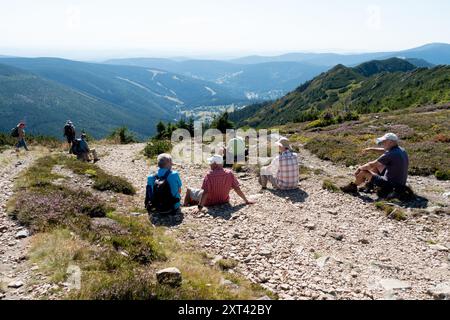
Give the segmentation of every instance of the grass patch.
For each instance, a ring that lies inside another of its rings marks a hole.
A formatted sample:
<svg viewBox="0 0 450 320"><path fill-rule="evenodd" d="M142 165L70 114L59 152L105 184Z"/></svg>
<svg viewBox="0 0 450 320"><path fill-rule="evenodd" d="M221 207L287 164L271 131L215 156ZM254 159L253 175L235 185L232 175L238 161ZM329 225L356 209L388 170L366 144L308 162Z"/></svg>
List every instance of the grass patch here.
<svg viewBox="0 0 450 320"><path fill-rule="evenodd" d="M71 170L75 173L81 175L87 175L91 177L94 181L93 188L100 191L112 191L118 193L122 193L126 195L134 195L136 191L132 184L126 180L120 177L114 176L107 173L97 166L93 164L79 161L73 158L61 157L57 162L62 164L66 167Z"/></svg>
<svg viewBox="0 0 450 320"><path fill-rule="evenodd" d="M238 264L238 262L232 259L222 259L218 261L217 264L219 267L221 269L226 271L227 270L234 269Z"/></svg>
<svg viewBox="0 0 450 320"><path fill-rule="evenodd" d="M388 218L393 219L397 221L404 221L408 218L407 217L406 213L401 209L394 206L388 204L388 203L381 201L375 203L375 207L379 210L383 211Z"/></svg>
<svg viewBox="0 0 450 320"><path fill-rule="evenodd" d="M330 192L336 193L341 192L340 188L332 181L328 179L327 179L325 180L324 180L322 185L322 189L326 190Z"/></svg>

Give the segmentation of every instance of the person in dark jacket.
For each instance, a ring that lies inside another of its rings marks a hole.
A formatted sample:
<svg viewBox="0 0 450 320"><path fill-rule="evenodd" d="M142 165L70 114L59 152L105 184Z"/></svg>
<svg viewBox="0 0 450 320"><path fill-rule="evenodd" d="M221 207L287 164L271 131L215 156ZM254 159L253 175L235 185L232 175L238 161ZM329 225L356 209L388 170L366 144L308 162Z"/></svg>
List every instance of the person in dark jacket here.
<svg viewBox="0 0 450 320"><path fill-rule="evenodd" d="M377 144L383 148L370 148L363 150L366 152L375 152L382 155L376 160L359 167L355 173L356 181L342 188L342 191L349 193L354 193L358 192L357 187L366 183L374 186L380 189L380 194L388 196L394 192L402 193L409 190L406 186L408 176L409 160L407 152L399 146L399 138L393 133L389 133L377 139Z"/></svg>
<svg viewBox="0 0 450 320"><path fill-rule="evenodd" d="M76 132L75 128L73 124L70 120L68 120L65 125L64 128L64 138L65 136L69 145L69 153L72 153L72 148L73 144L76 139Z"/></svg>

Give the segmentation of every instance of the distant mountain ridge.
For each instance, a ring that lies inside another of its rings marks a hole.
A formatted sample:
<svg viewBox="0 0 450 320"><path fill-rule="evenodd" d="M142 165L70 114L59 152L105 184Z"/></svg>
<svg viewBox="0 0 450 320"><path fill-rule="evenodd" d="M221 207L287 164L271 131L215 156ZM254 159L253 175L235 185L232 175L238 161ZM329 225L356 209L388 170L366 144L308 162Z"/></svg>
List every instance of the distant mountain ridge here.
<svg viewBox="0 0 450 320"><path fill-rule="evenodd" d="M269 62L304 62L317 65L333 66L339 64L343 64L347 66L353 66L368 61L377 59L381 60L394 57L407 58L422 59L434 65L446 64L450 64L450 44L440 43L432 43L416 48L392 52L381 52L357 54L316 53L290 53L278 56L251 56L230 60L231 63L248 64L255 64Z"/></svg>
<svg viewBox="0 0 450 320"><path fill-rule="evenodd" d="M140 127L145 127L148 120L144 117L136 117L129 114L125 108L107 103L78 91L50 80L44 79L30 72L6 65L0 64L0 131L8 132L18 121L25 120L29 126L26 131L37 134L45 134L62 138L62 127L67 119L71 119L75 121L78 130L84 129L95 137L100 137L109 133L113 128L127 124L131 124L131 128L136 131Z"/></svg>
<svg viewBox="0 0 450 320"><path fill-rule="evenodd" d="M239 126L265 127L284 124L288 122L299 122L316 119L323 111L328 110L335 113L353 111L361 113L378 112L384 109L392 110L430 103L442 103L450 101L450 66L440 66L433 68L418 68L405 60L397 58L392 58L384 61L371 61L352 68L342 65L338 65L328 71L305 83L292 92L270 104L262 104L248 107L230 114L230 120L234 121Z"/></svg>

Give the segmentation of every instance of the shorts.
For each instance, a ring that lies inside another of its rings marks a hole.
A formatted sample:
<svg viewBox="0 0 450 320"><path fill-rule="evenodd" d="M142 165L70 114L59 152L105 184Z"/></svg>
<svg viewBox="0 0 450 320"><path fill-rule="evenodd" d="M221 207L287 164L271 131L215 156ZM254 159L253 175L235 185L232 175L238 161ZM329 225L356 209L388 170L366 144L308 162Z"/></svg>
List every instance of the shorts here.
<svg viewBox="0 0 450 320"><path fill-rule="evenodd" d="M203 189L190 189L190 197L192 201L200 203L201 199L203 195L204 191Z"/></svg>
<svg viewBox="0 0 450 320"><path fill-rule="evenodd" d="M388 194L394 191L394 189L396 186L397 185L387 180L386 177L377 175L376 174L373 178L372 182L375 186L379 187L382 191L384 193Z"/></svg>

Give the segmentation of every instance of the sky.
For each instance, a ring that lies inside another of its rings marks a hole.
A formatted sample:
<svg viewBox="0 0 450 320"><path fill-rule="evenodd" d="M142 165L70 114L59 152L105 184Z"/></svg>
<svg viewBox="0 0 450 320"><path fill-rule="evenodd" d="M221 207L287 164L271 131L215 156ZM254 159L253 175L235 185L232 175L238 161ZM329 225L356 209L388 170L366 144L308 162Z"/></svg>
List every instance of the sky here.
<svg viewBox="0 0 450 320"><path fill-rule="evenodd" d="M169 57L179 56L200 57L235 57L253 54L272 55L290 52L357 52L386 51L406 49L433 42L450 43L450 0L317 0L313 1L295 0L88 0L0 0L0 55L47 56L87 59L140 56Z"/></svg>

